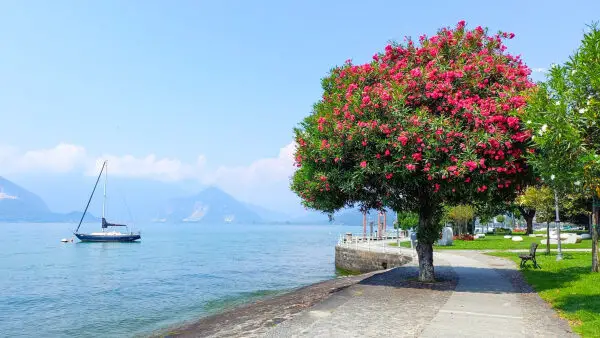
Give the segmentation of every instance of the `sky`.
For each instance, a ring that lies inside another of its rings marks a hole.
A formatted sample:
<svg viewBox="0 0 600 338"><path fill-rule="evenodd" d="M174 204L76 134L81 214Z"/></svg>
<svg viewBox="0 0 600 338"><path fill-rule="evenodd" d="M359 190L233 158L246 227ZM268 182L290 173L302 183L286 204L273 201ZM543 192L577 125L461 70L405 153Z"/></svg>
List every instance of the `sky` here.
<svg viewBox="0 0 600 338"><path fill-rule="evenodd" d="M279 209L296 208L299 200L288 190L289 177L293 172L293 128L307 115L321 94L320 80L333 67L351 58L356 63L368 61L391 40L402 41L404 36L432 35L439 27L452 26L464 19L470 27L480 26L516 33L516 38L508 43L509 52L521 55L533 72L534 80L542 80L546 69L553 63L564 62L578 45L587 24L600 19L600 1L504 1L497 3L478 1L438 2L370 1L120 1L32 1L0 1L0 175L21 180L17 182L35 191L52 182L54 175L93 176L101 159L110 159L110 174L118 177L178 183L191 180L206 185L217 185L240 199Z"/></svg>

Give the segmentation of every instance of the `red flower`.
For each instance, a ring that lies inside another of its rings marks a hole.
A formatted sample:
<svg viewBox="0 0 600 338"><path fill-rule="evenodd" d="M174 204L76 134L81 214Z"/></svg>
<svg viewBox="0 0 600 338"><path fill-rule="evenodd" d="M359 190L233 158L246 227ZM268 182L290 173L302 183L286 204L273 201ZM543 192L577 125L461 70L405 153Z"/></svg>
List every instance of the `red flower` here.
<svg viewBox="0 0 600 338"><path fill-rule="evenodd" d="M406 164L406 168L410 171L412 171L416 170L416 166L413 164Z"/></svg>
<svg viewBox="0 0 600 338"><path fill-rule="evenodd" d="M397 140L400 141L403 146L405 146L407 144L408 138L406 136L402 135L398 137Z"/></svg>
<svg viewBox="0 0 600 338"><path fill-rule="evenodd" d="M508 126L514 129L518 129L519 125L519 119L516 117L512 117L512 116L507 118L507 122Z"/></svg>
<svg viewBox="0 0 600 338"><path fill-rule="evenodd" d="M477 163L473 161L468 161L464 163L465 166L469 168L470 171L474 171L477 167Z"/></svg>
<svg viewBox="0 0 600 338"><path fill-rule="evenodd" d="M360 165L362 168L366 168L367 164L367 162L366 161L362 161L360 164Z"/></svg>
<svg viewBox="0 0 600 338"><path fill-rule="evenodd" d="M413 160L416 161L421 161L422 159L422 154L420 153L413 153L412 156Z"/></svg>
<svg viewBox="0 0 600 338"><path fill-rule="evenodd" d="M393 175L392 173L388 173L385 175L386 179L390 180L388 179L390 179L394 176Z"/></svg>

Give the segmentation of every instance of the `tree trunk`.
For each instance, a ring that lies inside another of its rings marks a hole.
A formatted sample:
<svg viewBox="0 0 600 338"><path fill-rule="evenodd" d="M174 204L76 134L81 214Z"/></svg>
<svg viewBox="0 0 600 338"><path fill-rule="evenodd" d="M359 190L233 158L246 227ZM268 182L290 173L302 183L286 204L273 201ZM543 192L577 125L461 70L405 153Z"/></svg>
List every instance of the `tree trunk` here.
<svg viewBox="0 0 600 338"><path fill-rule="evenodd" d="M547 232L546 249L546 255L549 255L550 253L550 225L548 220L547 225Z"/></svg>
<svg viewBox="0 0 600 338"><path fill-rule="evenodd" d="M526 235L534 234L533 233L533 218L535 217L536 211L535 209L530 209L528 208L526 209L520 206L518 208L521 214L526 221L527 227L526 231Z"/></svg>
<svg viewBox="0 0 600 338"><path fill-rule="evenodd" d="M533 216L531 217L527 217L525 218L527 226L526 227L526 235L534 234L533 233Z"/></svg>
<svg viewBox="0 0 600 338"><path fill-rule="evenodd" d="M432 244L422 243L419 241L417 245L417 251L419 263L419 280L423 282L433 282L435 279L434 273L433 256L433 249Z"/></svg>
<svg viewBox="0 0 600 338"><path fill-rule="evenodd" d="M597 201L594 197L594 201L592 212L592 223L591 227L592 231L592 272L599 272L598 251L598 230L599 232L598 226L600 214L597 205Z"/></svg>
<svg viewBox="0 0 600 338"><path fill-rule="evenodd" d="M599 272L598 251L598 224L593 225L592 244L592 272Z"/></svg>
<svg viewBox="0 0 600 338"><path fill-rule="evenodd" d="M433 244L439 236L437 229L437 210L435 209L440 207L427 195L426 191L420 196L419 221L417 233L418 244L416 249L419 262L419 280L423 282L431 282L435 281L433 259Z"/></svg>

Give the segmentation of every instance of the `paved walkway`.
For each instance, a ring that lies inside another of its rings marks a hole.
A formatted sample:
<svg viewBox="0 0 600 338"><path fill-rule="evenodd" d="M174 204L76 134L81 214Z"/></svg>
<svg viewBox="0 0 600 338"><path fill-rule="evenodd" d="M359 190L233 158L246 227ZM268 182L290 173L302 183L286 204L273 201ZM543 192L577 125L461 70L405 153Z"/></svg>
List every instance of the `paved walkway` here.
<svg viewBox="0 0 600 338"><path fill-rule="evenodd" d="M267 331L267 337L379 337L384 336L407 337L575 337L566 322L558 317L554 311L523 281L513 262L471 251L454 251L450 252L435 252L436 277L441 281L430 284L419 283L415 281L418 271L415 263L375 275L333 295L325 301L310 308ZM413 253L410 249L361 245L364 250L393 252L398 251Z"/></svg>

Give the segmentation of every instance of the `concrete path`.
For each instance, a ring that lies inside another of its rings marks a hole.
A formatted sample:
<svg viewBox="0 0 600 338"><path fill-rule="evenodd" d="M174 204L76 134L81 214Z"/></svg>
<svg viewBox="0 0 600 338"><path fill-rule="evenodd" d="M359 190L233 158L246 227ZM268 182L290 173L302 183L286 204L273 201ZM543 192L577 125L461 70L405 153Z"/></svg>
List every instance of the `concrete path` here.
<svg viewBox="0 0 600 338"><path fill-rule="evenodd" d="M378 274L335 294L325 301L278 325L267 331L267 337L372 337L390 336L401 337L575 337L566 322L558 317L554 311L523 281L513 262L471 251L454 252L435 252L436 276L441 282L426 284L415 282L418 271L415 263ZM362 245L363 250L414 253L409 249L391 247Z"/></svg>

